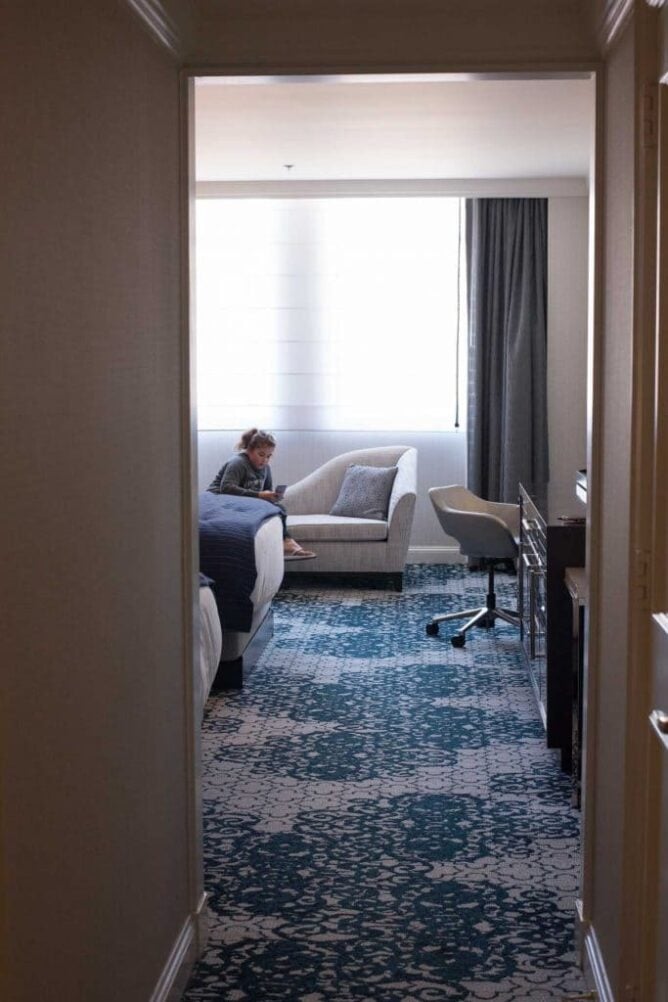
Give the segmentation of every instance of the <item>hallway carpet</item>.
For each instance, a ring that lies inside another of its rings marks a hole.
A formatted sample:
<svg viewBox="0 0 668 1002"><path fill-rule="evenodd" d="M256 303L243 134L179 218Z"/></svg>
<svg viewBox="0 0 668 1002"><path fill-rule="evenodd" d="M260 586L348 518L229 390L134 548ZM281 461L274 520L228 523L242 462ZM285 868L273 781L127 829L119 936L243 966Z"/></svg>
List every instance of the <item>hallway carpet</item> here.
<svg viewBox="0 0 668 1002"><path fill-rule="evenodd" d="M275 636L240 692L214 695L207 704L203 729L205 885L210 895L211 927L208 945L183 998L189 1002L419 1002L473 1000L552 1002L584 988L574 953L574 900L577 883L579 815L570 805L570 780L560 771L558 753L547 749L516 629L503 625L473 632L464 649L453 649L448 639L455 627L442 627L439 638L426 637L425 624L435 612L480 604L486 590L487 575L460 567L410 565L404 592L292 584L275 599ZM517 579L500 573L496 585L502 604L513 605Z"/></svg>

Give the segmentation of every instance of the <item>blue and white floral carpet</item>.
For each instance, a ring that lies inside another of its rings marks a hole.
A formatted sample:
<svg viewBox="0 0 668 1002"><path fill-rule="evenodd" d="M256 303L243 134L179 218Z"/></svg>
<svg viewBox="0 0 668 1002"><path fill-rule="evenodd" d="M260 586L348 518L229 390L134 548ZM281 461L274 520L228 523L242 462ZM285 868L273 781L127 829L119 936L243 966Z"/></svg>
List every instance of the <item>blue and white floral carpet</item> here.
<svg viewBox="0 0 668 1002"><path fill-rule="evenodd" d="M454 649L447 639L456 627L446 625L437 639L425 636L425 625L433 613L482 603L488 578L460 567L411 565L403 592L292 585L275 599L275 636L240 692L216 695L208 701L203 730L205 885L210 894L211 926L208 946L183 998L189 1002L418 1002L472 1000L556 1002L566 993L584 990L574 951L574 900L577 883L579 814L570 807L570 782L560 771L557 753L547 749L515 629L502 625L472 633L464 649ZM501 604L513 605L516 579L499 574L496 587Z"/></svg>

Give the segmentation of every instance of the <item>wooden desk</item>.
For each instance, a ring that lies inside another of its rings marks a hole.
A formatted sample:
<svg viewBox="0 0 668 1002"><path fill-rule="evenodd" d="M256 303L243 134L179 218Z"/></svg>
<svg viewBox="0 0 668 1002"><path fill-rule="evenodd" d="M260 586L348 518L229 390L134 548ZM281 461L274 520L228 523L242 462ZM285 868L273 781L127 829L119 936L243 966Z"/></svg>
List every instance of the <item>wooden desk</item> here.
<svg viewBox="0 0 668 1002"><path fill-rule="evenodd" d="M561 768L570 772L572 765L572 601L565 584L564 576L567 567L583 567L585 562L586 508L576 496L573 485L548 484L541 488L519 485L519 498L521 519L519 600L522 620L521 631L531 678L546 732L547 746L561 750Z"/></svg>

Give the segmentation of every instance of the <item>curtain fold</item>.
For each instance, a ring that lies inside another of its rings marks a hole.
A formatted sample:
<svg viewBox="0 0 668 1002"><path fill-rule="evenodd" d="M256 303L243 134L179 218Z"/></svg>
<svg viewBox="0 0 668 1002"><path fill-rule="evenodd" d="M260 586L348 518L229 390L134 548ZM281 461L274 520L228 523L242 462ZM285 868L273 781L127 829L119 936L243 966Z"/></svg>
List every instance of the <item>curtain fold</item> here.
<svg viewBox="0 0 668 1002"><path fill-rule="evenodd" d="M473 492L489 500L516 502L519 482L537 485L546 483L549 477L547 413L547 199L466 199L466 252L468 299L468 430L467 439L468 485Z"/></svg>

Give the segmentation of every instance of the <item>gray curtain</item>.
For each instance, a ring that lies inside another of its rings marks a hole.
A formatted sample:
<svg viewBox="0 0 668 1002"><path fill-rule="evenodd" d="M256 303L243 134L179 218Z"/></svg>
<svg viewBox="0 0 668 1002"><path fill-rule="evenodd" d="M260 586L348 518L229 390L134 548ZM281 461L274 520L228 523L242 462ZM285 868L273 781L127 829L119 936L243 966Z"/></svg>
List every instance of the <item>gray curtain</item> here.
<svg viewBox="0 0 668 1002"><path fill-rule="evenodd" d="M547 199L468 199L466 203L466 251L468 290L468 487L475 493L491 501L517 501L519 483L539 485L548 481L546 292L547 288Z"/></svg>

